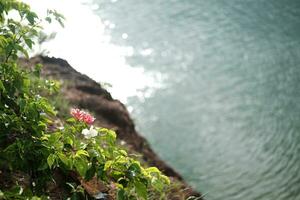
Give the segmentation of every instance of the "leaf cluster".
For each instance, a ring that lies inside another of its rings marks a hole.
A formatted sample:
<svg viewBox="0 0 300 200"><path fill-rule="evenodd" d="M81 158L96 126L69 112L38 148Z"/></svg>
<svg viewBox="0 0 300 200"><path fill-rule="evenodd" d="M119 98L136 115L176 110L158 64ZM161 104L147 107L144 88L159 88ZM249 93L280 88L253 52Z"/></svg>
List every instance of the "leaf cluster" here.
<svg viewBox="0 0 300 200"><path fill-rule="evenodd" d="M130 199L147 199L148 191L150 187L158 192L162 192L165 185L169 184L169 179L165 176L155 167L143 168L138 161L128 156L126 151L117 146L116 141L116 134L114 131L104 128L97 128L98 135L88 139L83 137L81 130L88 128L86 124L77 121L73 118L69 118L64 128L53 133L44 135L41 139L43 144L49 151L49 155L47 159L47 163L52 169L57 168L63 169L65 171L75 171L87 181L95 177L107 183L113 183L117 188L117 199L121 200Z"/></svg>
<svg viewBox="0 0 300 200"><path fill-rule="evenodd" d="M35 13L31 11L29 6L16 0L0 0L0 172L4 171L10 174L18 171L29 175L29 184L15 183L8 186L0 183L0 199L46 199L48 183L54 180L54 172L59 170L66 176L73 174L87 181L95 178L107 185L115 185L117 199L121 200L138 199L148 199L149 190L153 191L162 192L165 185L169 184L169 179L165 176L155 167L145 168L136 160L127 155L126 151L116 145L116 132L103 128L96 128L98 135L89 139L82 135L82 130L90 128L86 123L77 121L73 118L68 119L61 128L55 127L54 122L57 118L55 109L45 96L54 95L59 89L59 84L55 81L41 79L40 74L42 66L38 64L31 68L23 68L18 61L21 55L28 58L28 50L33 48L34 42L42 29L40 25L42 20ZM54 20L63 26L63 16L57 12L49 10L45 20L50 23ZM73 194L85 193L80 184L74 185L66 183ZM11 13L17 13L17 17L10 17Z"/></svg>

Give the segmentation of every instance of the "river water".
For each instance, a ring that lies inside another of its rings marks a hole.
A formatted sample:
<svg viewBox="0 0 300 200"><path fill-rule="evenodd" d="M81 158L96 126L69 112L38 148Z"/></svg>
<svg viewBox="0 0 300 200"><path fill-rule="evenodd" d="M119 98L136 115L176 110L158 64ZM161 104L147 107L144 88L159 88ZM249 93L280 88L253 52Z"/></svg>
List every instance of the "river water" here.
<svg viewBox="0 0 300 200"><path fill-rule="evenodd" d="M95 0L86 2L99 18L104 27L104 34L110 37L109 44L129 48L129 53L123 55L124 60L112 73L123 81L125 91L126 83L141 86L141 74L151 75L158 84L154 87L148 82L126 99L138 129L149 141L158 154L184 176L187 181L205 195L206 200L300 200L300 49L300 0L285 1L281 0L156 0L147 1L127 0ZM132 75L120 72L123 62L132 69L143 69L143 73ZM105 59L103 48L97 59ZM105 70L109 70L110 63ZM109 60L114 60L112 56Z"/></svg>

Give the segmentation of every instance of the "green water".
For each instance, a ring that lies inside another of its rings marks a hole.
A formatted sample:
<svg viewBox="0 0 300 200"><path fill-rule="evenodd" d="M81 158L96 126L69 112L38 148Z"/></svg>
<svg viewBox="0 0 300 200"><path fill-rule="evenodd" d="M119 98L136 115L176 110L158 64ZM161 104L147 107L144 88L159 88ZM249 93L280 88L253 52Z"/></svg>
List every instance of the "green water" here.
<svg viewBox="0 0 300 200"><path fill-rule="evenodd" d="M134 50L134 55L127 57L127 63L133 67L144 67L146 72L160 73L164 77L163 86L144 98L130 97L127 104L133 108L132 114L139 130L149 141L158 154L184 176L188 182L205 195L207 200L300 200L300 45L300 0L285 1L281 0L153 0L146 1L128 0L109 1L96 0L99 7L95 12L103 20L115 24L111 29L107 28L107 32L112 38L112 43L122 46L131 46ZM121 37L124 32L129 36L125 39ZM153 52L145 55L140 52ZM128 81L135 82L128 76ZM146 88L142 93L148 93Z"/></svg>

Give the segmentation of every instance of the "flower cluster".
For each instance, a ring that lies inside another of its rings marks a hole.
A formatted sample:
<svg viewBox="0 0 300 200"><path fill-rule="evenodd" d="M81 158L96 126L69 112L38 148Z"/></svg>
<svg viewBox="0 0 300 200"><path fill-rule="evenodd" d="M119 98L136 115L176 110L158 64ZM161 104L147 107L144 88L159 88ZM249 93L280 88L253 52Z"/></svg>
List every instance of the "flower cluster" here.
<svg viewBox="0 0 300 200"><path fill-rule="evenodd" d="M70 110L72 111L70 112L73 117L78 120L86 123L90 125L94 122L95 118L90 114L86 112L76 108L75 110L74 108Z"/></svg>
<svg viewBox="0 0 300 200"><path fill-rule="evenodd" d="M96 129L92 128L94 127L92 125L88 131L88 129L84 129L82 130L82 134L83 134L85 138L89 139L93 137L96 137L98 133Z"/></svg>

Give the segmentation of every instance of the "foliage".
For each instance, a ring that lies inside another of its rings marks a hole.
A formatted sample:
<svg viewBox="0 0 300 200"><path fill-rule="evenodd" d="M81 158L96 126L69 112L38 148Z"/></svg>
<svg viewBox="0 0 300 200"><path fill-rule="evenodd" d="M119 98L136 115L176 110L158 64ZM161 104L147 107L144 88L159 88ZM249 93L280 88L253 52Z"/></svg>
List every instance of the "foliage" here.
<svg viewBox="0 0 300 200"><path fill-rule="evenodd" d="M128 196L131 199L136 199L139 197L143 199L147 199L147 188L151 187L161 192L165 184L169 182L168 178L161 174L161 173L157 168L153 167L144 169L139 162L127 156L127 153L116 145L116 135L114 131L103 128L96 128L90 127L89 131L94 130L96 131L97 135L93 137L88 137L82 134L84 130L87 130L88 126L86 123L78 121L73 118L69 118L63 129L62 129L50 134L44 134L44 136L40 138L42 143L48 150L48 156L47 160L48 166L52 169L59 167L65 171L77 171L79 175L87 180L89 180L95 176L104 181L108 182L114 182L116 187L119 189L118 194L118 199L127 199Z"/></svg>
<svg viewBox="0 0 300 200"><path fill-rule="evenodd" d="M165 176L155 167L143 168L139 162L127 155L126 151L118 147L116 143L116 135L114 131L103 128L94 127L75 116L68 119L62 127L55 127L54 123L57 118L55 109L45 96L53 96L60 86L57 82L40 78L41 65L37 65L30 69L25 69L18 65L18 60L21 55L28 57L27 49L32 49L35 41L42 29L40 25L42 20L35 13L31 11L29 6L16 0L0 0L0 131L0 169L10 173L21 172L29 175L29 186L16 183L12 186L0 188L0 199L46 199L47 193L47 184L54 179L54 171L60 170L66 177L72 173L87 181L95 177L107 184L113 184L116 188L116 195L118 200L133 199L147 199L149 191L163 191L164 187L169 183L169 179ZM45 20L50 23L54 20L63 25L63 16L55 11L48 11L48 15ZM69 183L64 183L71 188L70 194L80 197L80 193L84 193L80 183L76 187ZM8 17L14 12L18 15L17 19Z"/></svg>

